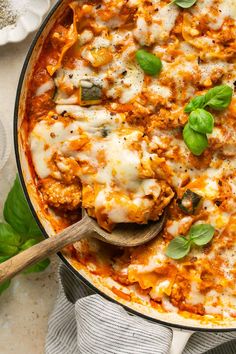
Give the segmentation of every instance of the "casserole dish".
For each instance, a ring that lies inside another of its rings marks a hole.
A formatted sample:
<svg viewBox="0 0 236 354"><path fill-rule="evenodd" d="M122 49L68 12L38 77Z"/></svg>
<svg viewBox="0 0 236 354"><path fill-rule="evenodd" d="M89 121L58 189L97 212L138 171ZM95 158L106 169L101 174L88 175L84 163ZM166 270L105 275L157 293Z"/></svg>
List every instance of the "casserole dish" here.
<svg viewBox="0 0 236 354"><path fill-rule="evenodd" d="M32 166L32 159L36 165L39 154L34 156L32 151L29 150L28 139L28 124L25 118L28 114L29 104L27 100L31 93L30 83L33 75L34 69L48 35L58 19L62 18L68 2L60 1L53 8L41 27L32 44L23 67L17 92L14 121L15 150L19 174L28 201L32 211L45 237L53 236L57 230L57 221L59 216L52 213L47 214L44 207L37 188L37 176ZM210 314L202 315L199 311L196 316L190 316L176 311L160 311L159 307L145 305L145 301L132 301L130 296L125 296L122 291L114 291L114 280L108 275L102 276L95 272L91 272L88 267L74 258L70 248L59 255L63 261L78 277L81 280L95 291L110 300L118 302L130 312L161 324L179 329L186 330L183 335L183 342L185 342L191 331L231 331L236 330L236 321L234 316L214 316L214 312ZM221 67L214 75L218 81L223 74ZM34 141L33 144L36 149L40 146L38 141ZM139 35L136 34L137 40L140 40ZM53 100L58 100L58 94L55 99L55 95ZM200 64L201 59L197 60ZM176 12L176 8L172 11ZM149 44L145 43L141 46ZM210 190L212 186L208 186ZM174 353L177 353L176 348Z"/></svg>

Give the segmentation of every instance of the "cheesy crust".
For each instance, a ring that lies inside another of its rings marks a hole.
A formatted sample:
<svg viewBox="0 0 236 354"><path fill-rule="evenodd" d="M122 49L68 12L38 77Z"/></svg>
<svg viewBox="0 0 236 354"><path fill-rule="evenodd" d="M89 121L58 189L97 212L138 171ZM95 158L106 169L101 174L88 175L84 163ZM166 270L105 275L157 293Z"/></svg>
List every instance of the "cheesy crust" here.
<svg viewBox="0 0 236 354"><path fill-rule="evenodd" d="M169 205L167 222L161 234L147 245L123 250L102 245L99 241L84 240L75 246L74 257L94 274L110 277L124 288L123 297L139 302L145 297L147 303L159 311L180 313L185 316L206 318L210 321L231 317L236 319L236 150L236 97L234 93L230 106L222 111L214 111L215 126L212 134L208 136L209 146L200 157L192 155L183 141L182 130L188 119L184 108L191 98L204 93L215 85L226 84L234 89L236 82L236 4L234 0L200 0L190 9L184 10L166 0L115 0L85 1L68 1L67 11L55 24L45 41L33 72L27 103L28 146L34 171L37 177L37 188L44 202L45 210L51 209L62 218L73 221L76 213L82 205L102 227L110 231L118 223L125 222L142 224L159 218L165 208ZM191 226L196 223L209 223L216 229L212 243L204 247L196 247L182 260L176 261L165 256L166 247L175 236L187 234ZM143 46L162 60L162 70L158 76L148 76L139 66L134 54ZM202 203L195 213L187 215L178 207L177 200L182 197L187 189L202 197ZM122 291L112 283L111 290L122 297Z"/></svg>

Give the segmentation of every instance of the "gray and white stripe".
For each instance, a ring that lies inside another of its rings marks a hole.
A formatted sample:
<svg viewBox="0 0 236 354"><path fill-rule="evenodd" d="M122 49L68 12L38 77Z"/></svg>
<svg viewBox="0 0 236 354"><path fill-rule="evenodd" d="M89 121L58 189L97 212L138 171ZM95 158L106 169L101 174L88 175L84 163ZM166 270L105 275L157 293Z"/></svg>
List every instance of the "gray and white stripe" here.
<svg viewBox="0 0 236 354"><path fill-rule="evenodd" d="M172 330L168 328L148 321L130 314L125 311L122 306L112 303L93 292L83 284L79 282L75 276L65 265L61 265L59 271L60 285L60 289L53 313L50 318L45 350L46 354L167 354L170 348L172 337ZM236 333L227 332L222 334L216 333L195 333L188 342L183 354L236 354Z"/></svg>

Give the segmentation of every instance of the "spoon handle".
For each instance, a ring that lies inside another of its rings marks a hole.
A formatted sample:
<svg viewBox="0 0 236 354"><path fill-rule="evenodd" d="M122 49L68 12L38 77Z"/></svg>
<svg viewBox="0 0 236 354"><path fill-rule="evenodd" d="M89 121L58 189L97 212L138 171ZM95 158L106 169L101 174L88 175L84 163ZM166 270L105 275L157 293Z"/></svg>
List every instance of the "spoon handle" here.
<svg viewBox="0 0 236 354"><path fill-rule="evenodd" d="M15 256L1 264L0 265L0 283L14 276L26 268L40 261L57 252L67 245L72 244L82 238L87 234L89 234L90 228L91 223L88 217L84 217L83 219L67 228L55 236L49 238L21 252Z"/></svg>

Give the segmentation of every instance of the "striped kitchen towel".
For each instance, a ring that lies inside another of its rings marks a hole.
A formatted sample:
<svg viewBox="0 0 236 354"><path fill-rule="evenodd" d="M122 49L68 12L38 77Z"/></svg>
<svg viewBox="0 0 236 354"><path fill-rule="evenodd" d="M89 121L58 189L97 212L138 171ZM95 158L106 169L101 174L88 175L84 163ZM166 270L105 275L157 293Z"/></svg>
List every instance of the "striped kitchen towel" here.
<svg viewBox="0 0 236 354"><path fill-rule="evenodd" d="M61 265L59 270L60 284L59 294L56 302L54 310L50 318L45 350L46 354L168 354L172 339L172 330L168 328L127 313L122 306L113 303L94 293L83 284L79 282L75 275L64 265ZM214 333L201 333L199 332L192 335L187 344L183 354L236 354L236 332Z"/></svg>

